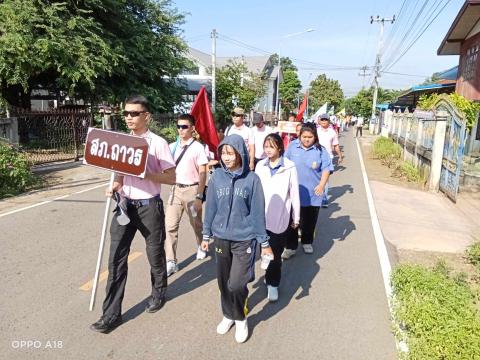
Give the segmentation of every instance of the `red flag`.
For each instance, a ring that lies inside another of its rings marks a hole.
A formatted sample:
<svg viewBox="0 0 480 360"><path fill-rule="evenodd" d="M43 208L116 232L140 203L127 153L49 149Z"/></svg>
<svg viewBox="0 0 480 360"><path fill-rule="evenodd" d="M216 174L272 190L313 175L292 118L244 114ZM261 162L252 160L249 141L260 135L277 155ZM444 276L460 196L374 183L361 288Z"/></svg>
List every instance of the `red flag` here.
<svg viewBox="0 0 480 360"><path fill-rule="evenodd" d="M303 115L306 109L307 105L307 98L308 98L307 94L306 94L299 108L298 115L297 113L296 119L297 121L301 121L303 117Z"/></svg>
<svg viewBox="0 0 480 360"><path fill-rule="evenodd" d="M202 86L199 92L193 105L190 114L196 119L195 128L196 132L200 135L201 140L208 145L209 149L215 154L215 158L217 158L217 148L219 144L219 141L216 129L215 127L213 115L209 104L208 97L205 87L206 86Z"/></svg>

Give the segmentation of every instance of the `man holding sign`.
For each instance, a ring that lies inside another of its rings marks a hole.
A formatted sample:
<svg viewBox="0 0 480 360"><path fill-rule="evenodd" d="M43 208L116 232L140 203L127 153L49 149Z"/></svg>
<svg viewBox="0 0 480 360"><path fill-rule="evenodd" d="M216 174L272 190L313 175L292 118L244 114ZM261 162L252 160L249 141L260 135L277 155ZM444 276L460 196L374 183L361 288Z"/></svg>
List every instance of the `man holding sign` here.
<svg viewBox="0 0 480 360"><path fill-rule="evenodd" d="M145 177L141 178L129 175L116 176L113 186L106 191L106 196L112 196L114 192L119 193L126 200L129 223L121 225L124 221L118 219L122 212L118 208L111 224L110 231L111 239L108 266L108 278L106 288L106 297L103 303L103 315L98 321L90 326L93 331L108 333L122 323L121 308L127 277L128 266L127 261L131 244L137 230L141 232L145 239L147 257L151 267L152 292L147 305L145 311L151 313L158 311L164 304L167 285L166 262L164 247L165 235L165 228L163 204L160 195L161 184L175 184L175 163L171 155L167 142L162 138L152 133L148 128L148 123L150 116L148 100L143 96L138 95L127 98L125 102L125 109L123 113L127 126L131 130L131 134L145 138L148 142L149 146Z"/></svg>

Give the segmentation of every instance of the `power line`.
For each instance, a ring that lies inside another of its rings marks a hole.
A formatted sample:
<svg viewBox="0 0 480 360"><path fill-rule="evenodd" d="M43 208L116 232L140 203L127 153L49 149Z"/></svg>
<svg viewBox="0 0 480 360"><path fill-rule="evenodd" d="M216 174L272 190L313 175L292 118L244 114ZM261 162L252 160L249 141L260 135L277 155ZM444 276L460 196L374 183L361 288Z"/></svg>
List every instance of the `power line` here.
<svg viewBox="0 0 480 360"><path fill-rule="evenodd" d="M392 64L388 66L385 70L389 70L391 68L403 57L425 32L430 26L433 22L440 14L450 2L452 0L447 0L447 1L444 5L437 13L433 19L425 26L421 32L415 39L408 47Z"/></svg>
<svg viewBox="0 0 480 360"><path fill-rule="evenodd" d="M406 76L417 77L427 78L429 76L427 75L418 75L412 74L400 73L394 72L382 71L381 73L385 74L398 75Z"/></svg>

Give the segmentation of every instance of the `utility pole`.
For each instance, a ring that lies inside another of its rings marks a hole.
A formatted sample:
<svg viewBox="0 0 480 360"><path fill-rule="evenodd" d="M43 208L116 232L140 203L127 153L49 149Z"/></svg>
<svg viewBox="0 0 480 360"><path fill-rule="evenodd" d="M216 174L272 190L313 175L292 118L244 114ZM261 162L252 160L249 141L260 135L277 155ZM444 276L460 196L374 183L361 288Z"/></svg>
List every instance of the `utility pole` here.
<svg viewBox="0 0 480 360"><path fill-rule="evenodd" d="M366 76L370 76L372 74L367 74L366 71L370 69L366 66L363 66L361 69L360 67L361 73L358 74L358 75L363 77L362 82L362 90L364 90L365 86L365 80Z"/></svg>
<svg viewBox="0 0 480 360"><path fill-rule="evenodd" d="M217 34L216 29L213 29L211 34L212 42L212 52L211 56L212 66L212 112L215 113L216 109L216 42Z"/></svg>
<svg viewBox="0 0 480 360"><path fill-rule="evenodd" d="M377 98L378 96L378 78L380 77L380 73L381 55L383 38L384 26L385 22L389 22L393 24L395 20L395 16L391 19L381 18L377 15L378 16L374 19L372 15L370 22L372 24L375 22L380 24L380 34L375 64L374 69L374 90L372 106L372 114L371 118L369 122L369 132L373 134L373 121L375 118Z"/></svg>

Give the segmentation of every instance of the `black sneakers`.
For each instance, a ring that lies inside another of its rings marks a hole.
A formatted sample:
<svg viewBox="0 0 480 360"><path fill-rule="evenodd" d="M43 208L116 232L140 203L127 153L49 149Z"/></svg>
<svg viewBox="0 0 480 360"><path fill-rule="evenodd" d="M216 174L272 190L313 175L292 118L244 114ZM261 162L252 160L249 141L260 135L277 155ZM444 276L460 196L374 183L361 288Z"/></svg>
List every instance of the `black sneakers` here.
<svg viewBox="0 0 480 360"><path fill-rule="evenodd" d="M165 303L165 298L159 299L150 298L145 309L145 312L150 313L154 313L161 309Z"/></svg>
<svg viewBox="0 0 480 360"><path fill-rule="evenodd" d="M90 326L90 330L102 333L108 333L117 327L122 323L122 318L123 317L119 316L112 320L113 319L106 319L102 316L99 320Z"/></svg>

